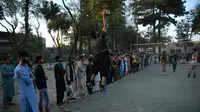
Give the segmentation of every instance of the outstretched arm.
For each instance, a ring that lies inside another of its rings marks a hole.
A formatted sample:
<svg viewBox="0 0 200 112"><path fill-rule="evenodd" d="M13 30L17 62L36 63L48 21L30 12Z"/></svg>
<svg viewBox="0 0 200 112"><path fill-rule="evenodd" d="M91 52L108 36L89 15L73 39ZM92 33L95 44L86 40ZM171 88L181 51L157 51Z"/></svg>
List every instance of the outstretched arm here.
<svg viewBox="0 0 200 112"><path fill-rule="evenodd" d="M103 27L102 31L107 32L107 23L106 14L106 10L104 8L102 13L103 23Z"/></svg>

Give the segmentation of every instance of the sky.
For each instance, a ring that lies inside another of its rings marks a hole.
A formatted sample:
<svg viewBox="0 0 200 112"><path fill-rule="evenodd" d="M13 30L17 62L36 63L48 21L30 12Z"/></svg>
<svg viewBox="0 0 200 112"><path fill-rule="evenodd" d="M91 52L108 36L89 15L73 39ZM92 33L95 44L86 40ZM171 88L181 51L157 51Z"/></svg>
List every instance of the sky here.
<svg viewBox="0 0 200 112"><path fill-rule="evenodd" d="M200 2L200 0L186 0L185 7L186 5L186 10L188 11L194 8L196 4ZM171 24L169 27L169 30L168 35L174 37L176 36L175 27L175 26ZM197 36L194 36L191 38L195 41L199 41L200 39L200 35L195 35ZM180 17L176 19L178 20L179 21L185 17Z"/></svg>
<svg viewBox="0 0 200 112"><path fill-rule="evenodd" d="M47 31L48 31L47 28L47 26L45 20L40 20L40 22L41 26L39 30L42 37L46 38L46 47L52 47L54 44L50 36ZM186 0L185 7L186 5L186 10L188 10L193 9L198 2L200 2L200 0ZM168 35L174 37L176 36L175 27L174 25L170 25L169 28ZM32 26L36 26L37 25L35 21L36 20L31 20L33 19L29 20ZM63 6L62 4L62 0L51 0L53 1ZM200 35L197 35L193 37L193 40L200 40ZM146 30L146 28L141 26L140 25L139 30L142 31ZM0 26L0 31L7 31L2 27ZM185 17L180 17L176 19L179 20L177 21L182 20L180 19ZM23 18L19 18L20 22L23 22ZM20 30L18 29L22 26L20 24L17 29L18 32ZM7 25L4 21L0 21L5 25ZM67 0L69 1L71 0Z"/></svg>

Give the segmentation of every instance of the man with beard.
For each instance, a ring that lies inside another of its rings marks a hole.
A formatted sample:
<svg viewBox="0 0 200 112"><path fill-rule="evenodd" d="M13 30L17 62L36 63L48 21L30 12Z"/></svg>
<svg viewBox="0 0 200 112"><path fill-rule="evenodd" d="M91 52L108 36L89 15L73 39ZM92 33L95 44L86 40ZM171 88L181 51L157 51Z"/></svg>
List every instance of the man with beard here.
<svg viewBox="0 0 200 112"><path fill-rule="evenodd" d="M57 105L61 107L62 107L64 97L64 93L66 90L65 82L64 78L64 74L67 72L64 70L63 64L60 62L62 62L62 58L60 56L56 56L55 58L56 62L56 65L54 67L54 72L56 83L57 100Z"/></svg>
<svg viewBox="0 0 200 112"><path fill-rule="evenodd" d="M14 67L11 63L11 60L9 56L8 56L4 57L4 59L5 63L1 66L0 71L2 76L3 92L3 101L4 109L7 109L9 105L13 105L12 100L12 99L14 95Z"/></svg>
<svg viewBox="0 0 200 112"><path fill-rule="evenodd" d="M50 104L47 89L47 85L46 81L48 80L47 76L46 76L43 68L42 65L44 62L44 57L40 56L37 56L35 60L35 61L37 64L35 68L34 69L34 73L36 80L35 80L37 88L39 91L39 108L40 112L43 112L43 102L44 100L44 104L45 110L47 112L49 112Z"/></svg>
<svg viewBox="0 0 200 112"><path fill-rule="evenodd" d="M103 93L107 92L106 91L105 87L107 78L107 74L109 73L110 67L110 57L106 41L107 24L107 22L106 18L107 14L109 11L108 12L105 8L102 13L103 21L103 28L100 36L98 31L92 31L92 37L94 40L96 44L93 45L95 45L94 48L93 54L94 56L93 61L94 59L93 64L93 75L91 79L91 81L92 79L93 81L95 74L96 76L99 71L101 76L100 91Z"/></svg>
<svg viewBox="0 0 200 112"><path fill-rule="evenodd" d="M17 81L19 85L20 93L20 98L21 112L38 112L38 105L37 98L33 82L32 76L30 74L29 70L27 66L28 62L29 62L30 56L27 52L23 51L19 52L18 51L19 63L15 69L15 78Z"/></svg>
<svg viewBox="0 0 200 112"><path fill-rule="evenodd" d="M72 57L69 57L68 59L68 63L66 67L66 72L67 70L66 74L66 78L67 84L70 88L71 85L72 88L70 89L72 89L68 94L67 92L67 96L73 96L70 98L68 98L68 100L72 100L76 99L76 92L75 94L76 90L76 84L77 86L76 81L75 72L74 61ZM70 93L71 91L72 95L70 95Z"/></svg>
<svg viewBox="0 0 200 112"><path fill-rule="evenodd" d="M82 63L85 61L84 56L80 56L79 59L78 63L77 63L75 72L77 79L78 93L78 94L80 97L84 95L84 90L83 92L84 88L85 84L84 85L85 81L84 83L85 69L85 65Z"/></svg>

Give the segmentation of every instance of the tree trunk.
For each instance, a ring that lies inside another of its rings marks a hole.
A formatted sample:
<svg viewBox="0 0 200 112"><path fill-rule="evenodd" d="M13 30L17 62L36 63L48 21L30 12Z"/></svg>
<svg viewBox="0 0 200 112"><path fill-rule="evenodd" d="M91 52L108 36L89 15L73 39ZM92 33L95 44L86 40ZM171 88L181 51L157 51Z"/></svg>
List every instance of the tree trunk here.
<svg viewBox="0 0 200 112"><path fill-rule="evenodd" d="M39 41L39 53L41 57L42 54L42 49L41 38ZM39 38L40 38L40 37L39 36Z"/></svg>
<svg viewBox="0 0 200 112"><path fill-rule="evenodd" d="M112 46L111 47L111 51L113 52L115 47L114 34L113 29L111 29L111 39L112 43L111 41Z"/></svg>
<svg viewBox="0 0 200 112"><path fill-rule="evenodd" d="M84 50L83 51L86 56L87 54L86 49L87 51L87 45L86 47L87 43L88 42L84 41Z"/></svg>
<svg viewBox="0 0 200 112"><path fill-rule="evenodd" d="M81 55L82 54L83 46L83 39L82 35L79 39L79 53L77 54Z"/></svg>
<svg viewBox="0 0 200 112"><path fill-rule="evenodd" d="M88 56L90 56L91 52L91 40L89 36L88 38Z"/></svg>
<svg viewBox="0 0 200 112"><path fill-rule="evenodd" d="M61 56L62 56L62 50L59 43L59 40L54 38L53 35L52 36L50 29L48 32L50 35L57 49L58 55Z"/></svg>
<svg viewBox="0 0 200 112"><path fill-rule="evenodd" d="M153 26L153 43L156 43L156 30L155 25L156 27L156 21L154 21ZM156 45L153 45L153 52L156 52L156 48L155 50ZM153 9L153 16L155 13L155 6Z"/></svg>
<svg viewBox="0 0 200 112"><path fill-rule="evenodd" d="M114 51L114 45L115 47L114 38L114 27L112 21L112 12L109 17L110 17L110 27L111 41L111 51Z"/></svg>
<svg viewBox="0 0 200 112"><path fill-rule="evenodd" d="M158 27L159 25L158 30L158 43L161 43L161 24L160 26L161 22L161 19L160 21L161 15L161 10L159 8L159 14ZM159 45L158 49L159 47L159 53L161 53L161 46Z"/></svg>
<svg viewBox="0 0 200 112"><path fill-rule="evenodd" d="M66 5L64 0L62 0L62 2L64 6L67 10L70 16L71 17L74 24L74 29L73 27L74 33L74 43L70 51L70 54L68 55L72 56L74 52L74 49L76 51L77 50L77 44L79 36L78 32L77 31L78 29L76 21L72 14L70 10ZM77 53L75 51L75 54Z"/></svg>
<svg viewBox="0 0 200 112"><path fill-rule="evenodd" d="M38 49L39 47L39 53L41 57L42 53L42 38L41 38L39 33L40 23L38 19L36 19L38 24L37 28L36 26L36 31L39 42L39 44Z"/></svg>
<svg viewBox="0 0 200 112"><path fill-rule="evenodd" d="M73 28L74 32L74 42L71 48L69 55L72 56L76 54L77 48L77 44L79 36L79 33L78 35L75 29L76 28Z"/></svg>
<svg viewBox="0 0 200 112"><path fill-rule="evenodd" d="M59 37L59 30L58 28L57 34L57 38L56 39L57 43L58 47L57 45L58 51L58 55L61 56L62 56L62 52L61 45L59 39L61 39L61 37Z"/></svg>
<svg viewBox="0 0 200 112"><path fill-rule="evenodd" d="M27 40L29 36L29 20L28 22L29 18L29 8L30 0L25 0L25 20L24 18L25 22L25 34L24 45L25 47L26 46ZM26 47L23 48L25 49Z"/></svg>

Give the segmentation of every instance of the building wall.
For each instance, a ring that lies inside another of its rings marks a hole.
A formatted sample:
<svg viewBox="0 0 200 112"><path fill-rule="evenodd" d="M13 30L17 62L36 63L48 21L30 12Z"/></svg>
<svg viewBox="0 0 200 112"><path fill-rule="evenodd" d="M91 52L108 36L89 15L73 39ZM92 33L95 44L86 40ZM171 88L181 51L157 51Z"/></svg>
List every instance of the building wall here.
<svg viewBox="0 0 200 112"><path fill-rule="evenodd" d="M45 45L44 47L46 48L46 38L41 38L42 43Z"/></svg>
<svg viewBox="0 0 200 112"><path fill-rule="evenodd" d="M184 47L184 45L182 44L178 44L177 46L177 43L170 43L172 44L167 45L165 49L169 54L172 49L178 50L177 49L181 51L181 52L185 52ZM186 51L186 53L192 53L192 49L195 47L192 45L188 45Z"/></svg>
<svg viewBox="0 0 200 112"><path fill-rule="evenodd" d="M8 53L8 52L11 48L10 49L9 37L7 36L9 36L7 32L1 32L0 30L0 63L1 65L3 61L3 57L9 54Z"/></svg>

